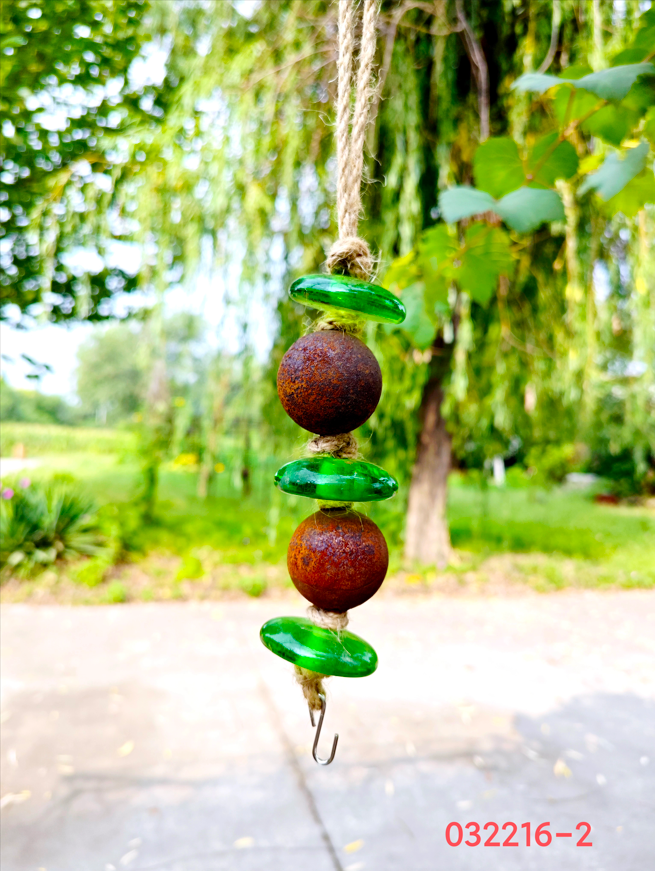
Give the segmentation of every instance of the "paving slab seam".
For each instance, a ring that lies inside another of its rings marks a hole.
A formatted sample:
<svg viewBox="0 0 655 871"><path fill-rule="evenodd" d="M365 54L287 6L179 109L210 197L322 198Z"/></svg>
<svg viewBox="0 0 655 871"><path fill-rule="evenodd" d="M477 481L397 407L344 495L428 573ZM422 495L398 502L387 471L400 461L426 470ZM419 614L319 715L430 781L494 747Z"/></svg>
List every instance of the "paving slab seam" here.
<svg viewBox="0 0 655 871"><path fill-rule="evenodd" d="M294 751L289 737L284 729L279 712L269 691L264 680L260 679L259 688L267 707L271 710L273 722L283 744L290 764L294 771L299 786L312 817L319 828L323 842L334 866L335 871L345 871L339 859L334 845L330 837L324 822L320 815L313 795L306 781L304 774Z"/></svg>

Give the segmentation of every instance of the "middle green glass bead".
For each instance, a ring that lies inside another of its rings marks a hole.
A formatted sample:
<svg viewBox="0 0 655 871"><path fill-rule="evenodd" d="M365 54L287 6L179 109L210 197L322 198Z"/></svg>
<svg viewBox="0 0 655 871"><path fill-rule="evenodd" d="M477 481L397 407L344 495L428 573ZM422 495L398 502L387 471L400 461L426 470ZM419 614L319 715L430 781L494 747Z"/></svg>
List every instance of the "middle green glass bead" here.
<svg viewBox="0 0 655 871"><path fill-rule="evenodd" d="M375 650L364 639L346 630L339 632L319 627L306 618L296 617L279 617L270 620L261 627L260 637L264 645L278 656L303 668L325 675L347 677L364 677L373 673L377 667L378 659Z"/></svg>
<svg viewBox="0 0 655 871"><path fill-rule="evenodd" d="M282 492L328 501L364 502L385 500L394 495L398 488L398 482L383 469L373 464L361 461L326 456L300 460L289 463L280 468L275 475L275 483Z"/></svg>

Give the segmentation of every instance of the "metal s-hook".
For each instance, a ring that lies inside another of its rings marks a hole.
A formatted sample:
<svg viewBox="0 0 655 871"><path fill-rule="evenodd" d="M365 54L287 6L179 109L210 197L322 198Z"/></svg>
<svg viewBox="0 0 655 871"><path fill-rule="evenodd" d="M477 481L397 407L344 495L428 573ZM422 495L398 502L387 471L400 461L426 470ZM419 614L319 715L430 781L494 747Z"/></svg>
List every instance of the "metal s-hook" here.
<svg viewBox="0 0 655 871"><path fill-rule="evenodd" d="M312 750L312 755L315 762L320 765L329 765L334 759L339 737L338 733L335 734L330 755L327 759L321 759L317 754L317 750L326 709L326 696L322 693L318 693L321 703L321 709ZM316 725L314 719L314 711L310 708L309 710L312 726Z"/></svg>

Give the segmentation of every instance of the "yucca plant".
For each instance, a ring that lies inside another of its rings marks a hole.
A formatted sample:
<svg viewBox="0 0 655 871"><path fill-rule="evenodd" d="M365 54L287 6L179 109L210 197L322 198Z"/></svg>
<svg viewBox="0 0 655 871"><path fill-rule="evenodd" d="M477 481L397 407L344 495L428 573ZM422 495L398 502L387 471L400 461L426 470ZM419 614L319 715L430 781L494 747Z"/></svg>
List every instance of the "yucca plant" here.
<svg viewBox="0 0 655 871"><path fill-rule="evenodd" d="M93 501L82 493L69 481L56 479L45 484L39 482L33 483L24 479L15 483L3 482L0 503L0 570L23 576L33 574L60 559L68 559L83 555L94 556L102 553L106 547Z"/></svg>

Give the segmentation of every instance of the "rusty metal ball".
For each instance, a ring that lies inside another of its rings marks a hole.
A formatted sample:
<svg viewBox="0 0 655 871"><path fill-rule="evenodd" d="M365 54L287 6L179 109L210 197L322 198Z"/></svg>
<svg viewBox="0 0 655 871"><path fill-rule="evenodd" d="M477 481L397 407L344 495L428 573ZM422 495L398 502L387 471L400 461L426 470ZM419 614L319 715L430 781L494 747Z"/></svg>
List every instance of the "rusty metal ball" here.
<svg viewBox="0 0 655 871"><path fill-rule="evenodd" d="M348 432L362 425L376 409L382 391L382 374L376 358L365 344L351 335L334 330L308 334L295 342L282 359L277 378L278 394L283 407L292 420L311 433L322 435L334 435Z"/></svg>
<svg viewBox="0 0 655 871"><path fill-rule="evenodd" d="M323 509L304 520L296 530L289 545L287 559L288 568L292 581L300 593L314 605L324 610L342 612L362 604L375 594L384 580L388 566L388 549L384 536L376 524L364 515L348 509Z"/></svg>

